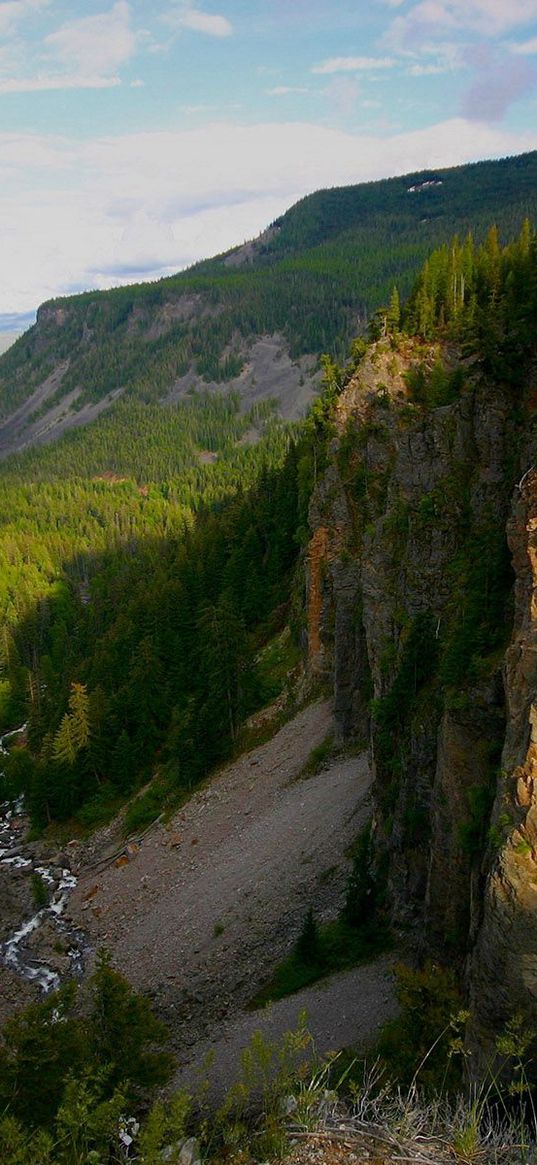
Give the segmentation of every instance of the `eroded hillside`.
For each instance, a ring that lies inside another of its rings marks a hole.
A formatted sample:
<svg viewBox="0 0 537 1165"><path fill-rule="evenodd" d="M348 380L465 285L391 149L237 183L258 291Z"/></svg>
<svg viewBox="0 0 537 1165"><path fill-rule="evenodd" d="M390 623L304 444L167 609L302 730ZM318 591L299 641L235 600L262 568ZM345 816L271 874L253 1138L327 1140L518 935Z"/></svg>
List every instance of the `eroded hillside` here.
<svg viewBox="0 0 537 1165"><path fill-rule="evenodd" d="M0 457L36 444L46 444L98 418L125 397L156 405L181 399L195 386L214 390L226 385L238 393L245 408L275 398L280 415L289 420L301 416L319 388L318 359L323 351L341 359L352 337L362 330L376 308L387 300L395 282L405 296L410 290L417 270L432 248L457 233L482 239L492 220L506 237L519 230L525 215L537 213L537 152L515 158L411 174L386 180L315 193L300 201L256 240L162 281L55 299L40 306L36 322L0 360Z"/></svg>

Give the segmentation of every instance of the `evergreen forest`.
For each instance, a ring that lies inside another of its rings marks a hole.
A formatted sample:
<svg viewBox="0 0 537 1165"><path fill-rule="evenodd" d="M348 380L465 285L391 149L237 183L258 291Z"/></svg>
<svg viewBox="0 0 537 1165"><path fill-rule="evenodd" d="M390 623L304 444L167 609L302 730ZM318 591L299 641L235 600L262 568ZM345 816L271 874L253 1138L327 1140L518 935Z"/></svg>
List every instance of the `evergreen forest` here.
<svg viewBox="0 0 537 1165"><path fill-rule="evenodd" d="M8 416L52 374L59 376L54 392L34 407L33 420L64 398L76 412L85 404L111 400L118 391L147 403L161 401L179 378L191 371L202 381L220 385L240 375L249 343L257 336L279 334L284 338L293 359L325 352L338 361L345 359L351 339L364 329L373 312L387 301L395 284L404 299L410 292L417 271L433 249L457 234L463 239L470 231L479 243L494 221L503 240L516 236L525 218L537 216L537 151L520 156L317 192L298 202L255 242L153 284L143 284L48 301L39 309L38 322L0 360L0 418Z"/></svg>
<svg viewBox="0 0 537 1165"><path fill-rule="evenodd" d="M508 386L514 412L524 407L524 385L535 355L537 308L537 233L521 206L532 199L524 181L537 170L536 154L520 160L517 196L492 224L482 189L471 198L475 176L508 175L509 190L515 162L431 174L428 188L410 193L400 179L362 189L358 216L353 193L326 192L294 208L249 271L225 267L225 258L201 266L174 283L201 295L209 285L227 306L217 319L226 322L212 351L217 362L241 312L253 330L261 325L241 287L256 288L265 313L269 287L275 315L269 326L285 328L294 350L326 350L323 392L302 424L285 425L266 402L246 412L234 392L197 390L178 405L160 403L162 381L138 358L147 341L133 339L130 365L120 342L135 302L170 295L170 284L71 300L61 356L89 318L104 329L110 341L75 361L87 361L87 392L107 392L117 376L137 385L91 426L66 435L54 445L13 455L3 463L0 478L0 733L27 721L27 747L14 747L3 760L2 796L24 792L36 833L61 820L90 829L151 781L143 812L155 817L235 751L245 718L275 697L285 682L285 668L276 685L262 665L263 651L287 627L297 657L304 641L304 553L308 540L308 506L314 484L330 458L334 404L367 351L367 340L348 341L358 314L370 316L370 341L408 336L453 346L474 371ZM143 1149L147 1163L162 1161L161 1148L186 1130L185 1100L180 1097L167 1109L150 1099L173 1072L162 1025L101 956L84 1007L77 1011L73 984L8 1022L0 1052L0 1147L6 1159L25 1165L122 1160L116 1134L126 1113L143 1117ZM444 677L447 687L478 654L494 648L494 592L485 616L474 610L475 578L470 569L460 588L468 600ZM380 211L376 187L382 187L397 246L386 245L371 278L368 300L350 297L356 217L370 240ZM420 640L407 636L407 673L376 710L381 742L398 734L427 663ZM416 367L407 408L426 417L464 394L466 381L438 366L432 375ZM32 365L34 336L20 342L0 366L21 394L23 346L37 377L47 371L47 348ZM404 196L428 213L427 242L439 242L415 274L427 240L417 237L414 210L405 223L390 206ZM439 240L435 232L451 224L458 181L475 230ZM406 1017L409 1031L423 1013L424 987ZM364 505L365 481L355 478L355 506ZM166 374L177 375L175 349Z"/></svg>
<svg viewBox="0 0 537 1165"><path fill-rule="evenodd" d="M1 652L0 725L5 729L27 719L29 748L13 750L5 766L10 792L25 790L35 825L80 814L90 824L154 776L164 798L188 789L233 750L241 722L275 694L256 662L262 647L289 623L299 648L304 617L300 561L307 538L309 494L326 455L332 404L361 359L365 344L360 340L345 367L325 359L324 391L304 426L285 426L264 406L244 415L234 394L195 394L191 400L167 409L124 400L89 429L70 433L54 446L17 455L5 461L0 482L2 534L0 566ZM533 349L537 299L537 252L534 228L526 220L516 241L502 246L493 226L482 244L456 238L430 255L401 314L396 292L371 321L371 334L401 328L424 339L443 336L479 361L487 375L508 380L516 390ZM441 370L422 384L417 370L413 392L417 408L448 404L463 387L456 377L446 378ZM242 440L256 426L255 444Z"/></svg>

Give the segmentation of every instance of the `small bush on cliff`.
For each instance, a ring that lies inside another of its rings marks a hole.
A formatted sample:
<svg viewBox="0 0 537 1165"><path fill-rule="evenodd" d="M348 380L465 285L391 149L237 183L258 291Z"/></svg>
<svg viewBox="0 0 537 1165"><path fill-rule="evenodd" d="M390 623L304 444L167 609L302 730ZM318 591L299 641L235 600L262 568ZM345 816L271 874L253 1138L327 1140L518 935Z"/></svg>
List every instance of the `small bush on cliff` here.
<svg viewBox="0 0 537 1165"><path fill-rule="evenodd" d="M414 1081L420 1089L430 1095L456 1091L460 1086L462 1078L462 1047L461 1038L468 1015L463 1010L463 1000L454 971L428 961L422 968L416 970L401 964L396 970L397 994L401 1009L400 1015L384 1027L376 1045L376 1050L390 1079L404 1086L410 1086Z"/></svg>
<svg viewBox="0 0 537 1165"><path fill-rule="evenodd" d="M102 951L99 957L96 970L92 980L92 1008L90 1034L90 1046L97 1062L108 1065L108 1082L111 1087L120 1085L125 1092L135 1098L145 1089L166 1083L172 1074L174 1066L174 1057L162 1048L168 1037L168 1029L154 1014L147 999L133 990L123 976L111 968L108 955Z"/></svg>
<svg viewBox="0 0 537 1165"><path fill-rule="evenodd" d="M377 884L371 869L371 828L368 824L361 832L356 843L352 870L349 878L343 916L346 922L353 928L358 928L373 920L377 903Z"/></svg>
<svg viewBox="0 0 537 1165"><path fill-rule="evenodd" d="M329 733L321 743L313 748L299 775L300 778L314 776L321 772L334 753L334 738L333 733Z"/></svg>
<svg viewBox="0 0 537 1165"><path fill-rule="evenodd" d="M49 892L45 883L40 874L36 872L32 874L31 880L32 894L34 905L38 910L46 906L49 901Z"/></svg>
<svg viewBox="0 0 537 1165"><path fill-rule="evenodd" d="M443 641L439 672L440 682L447 688L460 688L467 679L476 680L486 668L487 659L505 640L510 628L510 605L513 582L513 574L510 555L504 531L496 516L486 515L479 529L471 529L450 567L452 598L447 612L448 621Z"/></svg>
<svg viewBox="0 0 537 1165"><path fill-rule="evenodd" d="M373 922L359 927L351 926L342 918L319 927L315 947L316 953L314 958L302 959L296 949L276 967L270 979L257 993L249 1005L250 1009L262 1007L268 1003L288 996L316 982L322 978L371 960L388 948L390 944L390 936L385 924Z"/></svg>
<svg viewBox="0 0 537 1165"><path fill-rule="evenodd" d="M453 370L447 369L442 360L438 358L431 369L422 363L415 365L410 369L405 378L413 401L424 405L430 408L435 408L450 404L459 397L464 383L464 371L460 367Z"/></svg>

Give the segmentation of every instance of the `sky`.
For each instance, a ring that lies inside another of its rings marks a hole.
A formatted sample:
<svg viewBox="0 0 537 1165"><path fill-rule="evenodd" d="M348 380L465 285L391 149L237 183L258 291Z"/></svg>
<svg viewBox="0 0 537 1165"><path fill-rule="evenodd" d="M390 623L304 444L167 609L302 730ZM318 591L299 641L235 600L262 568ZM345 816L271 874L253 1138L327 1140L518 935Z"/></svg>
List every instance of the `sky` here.
<svg viewBox="0 0 537 1165"><path fill-rule="evenodd" d="M56 295L162 277L256 235L299 198L316 189L537 149L537 0L0 0L0 330L10 331L29 323L38 304Z"/></svg>

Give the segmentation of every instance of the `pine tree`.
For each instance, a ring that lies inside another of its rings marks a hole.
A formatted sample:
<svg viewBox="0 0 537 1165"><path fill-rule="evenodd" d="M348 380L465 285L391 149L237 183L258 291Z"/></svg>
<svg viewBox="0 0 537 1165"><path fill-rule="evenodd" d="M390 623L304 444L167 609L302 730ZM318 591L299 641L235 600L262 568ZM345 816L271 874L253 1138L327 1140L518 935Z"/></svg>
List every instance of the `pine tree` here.
<svg viewBox="0 0 537 1165"><path fill-rule="evenodd" d="M395 334L399 329L401 317L401 309L399 293L397 287L394 286L391 293L389 305L386 316L387 329L390 333Z"/></svg>
<svg viewBox="0 0 537 1165"><path fill-rule="evenodd" d="M87 747L90 738L89 719L89 699L85 685L74 682L71 686L71 694L69 700L69 711L65 713L53 741L52 754L55 761L72 766L81 750Z"/></svg>
<svg viewBox="0 0 537 1165"><path fill-rule="evenodd" d="M301 962L306 965L317 965L321 960L321 955L318 928L311 906L306 915L301 933L296 944L296 955Z"/></svg>
<svg viewBox="0 0 537 1165"><path fill-rule="evenodd" d="M371 920L375 910L376 900L376 886L370 870L370 826L363 830L358 839L353 865L347 888L347 892L344 910L345 920L353 927L359 927Z"/></svg>

